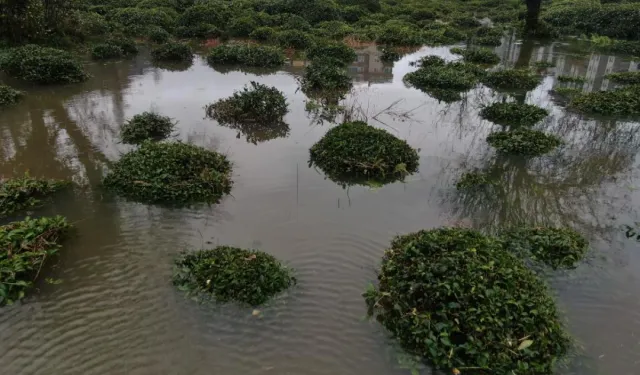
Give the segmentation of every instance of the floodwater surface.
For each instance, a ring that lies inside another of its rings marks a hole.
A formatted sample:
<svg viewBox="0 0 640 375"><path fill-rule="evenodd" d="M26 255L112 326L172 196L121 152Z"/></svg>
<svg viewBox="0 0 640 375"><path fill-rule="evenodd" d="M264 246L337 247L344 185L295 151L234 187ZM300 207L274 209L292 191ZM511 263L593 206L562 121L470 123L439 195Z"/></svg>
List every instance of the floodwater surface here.
<svg viewBox="0 0 640 375"><path fill-rule="evenodd" d="M217 71L197 57L191 67L153 67L145 52L131 60L88 64L92 79L76 86L22 87L28 94L20 104L0 110L0 175L9 176L29 170L31 175L71 179L80 187L34 214L63 214L76 225L76 235L66 243L60 258L45 276L63 280L60 285L39 284L39 291L23 302L0 310L0 373L16 375L191 374L291 374L295 375L408 374L410 366L377 323L367 321L362 292L375 278L375 269L393 235L445 225L461 225L485 230L520 223L569 225L590 238L593 249L587 262L572 271L548 276L580 353L562 374L640 374L640 250L637 243L627 239L621 226L636 222L640 122L582 117L566 111L562 100L551 93L560 74L586 77L585 84L571 84L589 92L613 87L603 76L612 71L636 70L638 63L622 57L577 53L561 44L541 45L508 42L497 49L508 67L546 60L555 63L536 90L516 95L517 99L549 109L551 116L535 127L562 137L567 145L547 155L527 161L496 156L484 140L494 126L478 117L480 107L509 97L483 87L470 91L460 103L444 104L403 83L402 77L414 69L409 63L429 53L453 59L447 48L423 48L394 63L382 63L376 47L362 48L350 69L355 87L343 103L351 115L391 132L420 150L420 170L405 181L384 186L339 186L308 164L308 149L335 124L315 117L297 83L304 62L296 61L278 73ZM101 189L101 180L109 165L132 147L121 144L117 133L125 120L150 109L179 121L175 138L227 154L234 164L234 190L218 205L176 209L134 203L112 197ZM259 311L235 306L206 306L187 299L170 284L173 258L182 250L209 247L219 244L256 248L275 255L296 270L299 284ZM286 95L290 110L285 119L288 127L272 133L254 133L224 127L205 117L205 106L240 89L252 80L277 87ZM477 196L460 194L455 189L456 177L474 168L486 169L504 182L494 195Z"/></svg>

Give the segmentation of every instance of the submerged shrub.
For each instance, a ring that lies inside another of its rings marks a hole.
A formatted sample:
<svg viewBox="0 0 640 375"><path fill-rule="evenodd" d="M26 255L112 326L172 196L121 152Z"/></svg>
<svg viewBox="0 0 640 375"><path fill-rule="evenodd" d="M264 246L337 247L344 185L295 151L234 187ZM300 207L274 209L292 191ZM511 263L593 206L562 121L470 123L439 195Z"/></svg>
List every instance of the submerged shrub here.
<svg viewBox="0 0 640 375"><path fill-rule="evenodd" d="M0 217L12 215L20 211L31 209L39 207L43 204L42 200L47 198L64 188L70 185L68 182L64 181L29 177L28 173L23 176L0 181Z"/></svg>
<svg viewBox="0 0 640 375"><path fill-rule="evenodd" d="M106 43L102 43L93 46L91 50L91 57L96 60L110 59L115 58L122 57L124 54L123 50L118 46L113 44Z"/></svg>
<svg viewBox="0 0 640 375"><path fill-rule="evenodd" d="M494 185L497 183L493 179L484 172L477 171L470 172L464 173L456 183L456 190L465 190L482 187L483 186Z"/></svg>
<svg viewBox="0 0 640 375"><path fill-rule="evenodd" d="M606 78L614 82L623 84L640 85L640 72L636 71L634 72L627 72L613 73L606 75Z"/></svg>
<svg viewBox="0 0 640 375"><path fill-rule="evenodd" d="M222 196L229 193L232 185L231 176L231 164L224 155L192 145L181 143L162 143L144 142L139 148L124 155L118 162L114 163L111 171L103 181L105 186L118 194L135 201L147 203L185 204L201 202L210 203L218 203Z"/></svg>
<svg viewBox="0 0 640 375"><path fill-rule="evenodd" d="M472 230L455 228L438 228L397 237L392 241L390 249L385 251L378 276L379 286L366 291L364 295L371 314L397 339L404 350L421 357L436 368L447 371L469 368L480 374L552 374L556 362L568 352L570 340L560 321L555 303L545 284L515 256L503 248L501 241Z"/></svg>
<svg viewBox="0 0 640 375"><path fill-rule="evenodd" d="M427 60L423 59L421 62L421 66L417 71L406 74L404 80L415 87L422 90L430 88L434 88L450 90L465 91L474 87L479 81L480 76L483 74L483 70L471 64L457 62L442 64L440 58Z"/></svg>
<svg viewBox="0 0 640 375"><path fill-rule="evenodd" d="M144 112L144 113L136 115L121 127L121 138L124 144L139 144L146 140L161 140L170 136L174 129L176 124L170 117L162 116L156 113L150 112Z"/></svg>
<svg viewBox="0 0 640 375"><path fill-rule="evenodd" d="M219 246L213 249L182 253L175 263L173 282L177 287L190 295L201 297L209 297L220 303L235 302L252 306L262 305L275 296L281 293L296 283L292 270L284 266L275 257L262 251L242 249L228 246Z"/></svg>
<svg viewBox="0 0 640 375"><path fill-rule="evenodd" d="M158 43L160 44L168 42L171 37L170 33L161 27L153 27L148 30L147 34L150 41L154 43Z"/></svg>
<svg viewBox="0 0 640 375"><path fill-rule="evenodd" d="M386 182L401 180L408 174L414 173L418 167L419 159L417 151L411 147L403 140L397 138L384 130L375 128L363 122L358 121L344 123L329 130L324 137L310 148L310 163L317 165L329 178L338 182L351 179L378 180Z"/></svg>
<svg viewBox="0 0 640 375"><path fill-rule="evenodd" d="M15 104L20 101L24 94L23 92L12 88L12 87L5 85L0 85L0 107L2 106Z"/></svg>
<svg viewBox="0 0 640 375"><path fill-rule="evenodd" d="M42 84L67 83L75 83L83 81L88 77L84 71L82 65L77 61L67 52L58 49L36 46L38 45L27 45L7 51L5 55L0 61L0 70L5 71L8 75L24 80Z"/></svg>
<svg viewBox="0 0 640 375"><path fill-rule="evenodd" d="M424 43L423 32L414 25L400 22L394 22L390 21L380 27L377 33L376 40L377 43L386 45L403 46L416 46Z"/></svg>
<svg viewBox="0 0 640 375"><path fill-rule="evenodd" d="M459 49L454 52L452 48L451 52L462 55L466 62L481 64L496 64L500 62L500 58L496 53L491 50L483 48L475 48L471 49Z"/></svg>
<svg viewBox="0 0 640 375"><path fill-rule="evenodd" d="M24 298L40 274L43 266L48 259L56 256L61 248L59 243L71 227L62 216L44 217L36 219L27 218L22 221L9 223L0 227L0 306L14 303Z"/></svg>
<svg viewBox="0 0 640 375"><path fill-rule="evenodd" d="M301 80L302 89L306 94L313 93L320 95L326 95L340 97L352 87L352 80L347 74L343 66L342 62L327 58L316 58L312 63L305 68L305 73Z"/></svg>
<svg viewBox="0 0 640 375"><path fill-rule="evenodd" d="M257 41L268 42L266 41L271 41L275 40L276 32L272 27L258 27L250 33L249 37Z"/></svg>
<svg viewBox="0 0 640 375"><path fill-rule="evenodd" d="M499 125L511 126L531 126L541 121L548 116L549 112L542 108L533 105L516 103L495 103L482 109L479 115L483 118Z"/></svg>
<svg viewBox="0 0 640 375"><path fill-rule="evenodd" d="M154 8L153 9L141 8L117 8L111 16L113 20L123 25L125 30L128 35L142 35L147 28L151 26L158 26L166 29L170 29L174 26L175 22L172 16L163 10Z"/></svg>
<svg viewBox="0 0 640 375"><path fill-rule="evenodd" d="M275 40L278 45L284 48L304 49L310 47L312 44L312 37L308 34L304 32L297 30L282 30L284 31L277 32L275 36Z"/></svg>
<svg viewBox="0 0 640 375"><path fill-rule="evenodd" d="M502 43L502 38L505 32L500 28L496 27L492 27L482 26L476 30L472 39L473 43L477 45L496 46L500 46Z"/></svg>
<svg viewBox="0 0 640 375"><path fill-rule="evenodd" d="M540 83L541 77L526 69L509 69L507 70L501 70L489 72L484 79L484 83L490 87L500 89L532 90Z"/></svg>
<svg viewBox="0 0 640 375"><path fill-rule="evenodd" d="M281 49L275 47L244 44L234 44L232 45L222 45L212 48L207 57L208 63L212 65L218 64L223 65L237 65L257 67L275 67L280 66L285 62L285 57Z"/></svg>
<svg viewBox="0 0 640 375"><path fill-rule="evenodd" d="M512 131L501 131L492 133L487 137L486 141L500 152L508 154L516 154L530 156L538 156L549 152L559 146L563 144L561 139L553 135L549 135L537 130L532 130L528 128L519 128Z"/></svg>
<svg viewBox="0 0 640 375"><path fill-rule="evenodd" d="M583 83L586 79L583 77L578 77L563 75L561 75L557 77L557 80L560 82Z"/></svg>
<svg viewBox="0 0 640 375"><path fill-rule="evenodd" d="M261 123L268 126L269 123L280 123L288 111L288 106L284 94L274 87L270 87L253 81L251 81L249 86L245 86L242 91L236 91L231 97L220 100L207 106L206 110L207 116L212 118L221 123Z"/></svg>
<svg viewBox="0 0 640 375"><path fill-rule="evenodd" d="M343 43L324 43L311 46L305 53L310 60L326 58L330 58L340 62L346 66L354 62L357 58L355 51L350 47Z"/></svg>
<svg viewBox="0 0 640 375"><path fill-rule="evenodd" d="M618 115L622 116L629 115L640 115L640 85L618 88L610 91L604 91L592 92L576 96L570 104L571 107L582 112L605 115Z"/></svg>
<svg viewBox="0 0 640 375"><path fill-rule="evenodd" d="M154 60L159 61L192 61L194 55L192 50L190 46L186 43L174 42L168 42L157 47L152 50L151 55Z"/></svg>
<svg viewBox="0 0 640 375"><path fill-rule="evenodd" d="M126 55L134 55L138 53L138 49L134 40L128 37L119 35L115 35L110 37L104 42L108 44L117 46L122 49L123 53Z"/></svg>
<svg viewBox="0 0 640 375"><path fill-rule="evenodd" d="M535 261L541 262L549 266L554 269L572 269L576 267L578 262L584 258L588 250L589 246L588 241L580 234L574 230L569 228L531 227L523 227L508 230L503 233L503 238L509 249L518 255L528 257Z"/></svg>
<svg viewBox="0 0 640 375"><path fill-rule="evenodd" d="M189 38L200 38L204 39L211 38L215 38L219 37L222 33L216 26L206 23L201 23L197 24L193 24L185 26L178 26L175 31L175 35L180 37Z"/></svg>

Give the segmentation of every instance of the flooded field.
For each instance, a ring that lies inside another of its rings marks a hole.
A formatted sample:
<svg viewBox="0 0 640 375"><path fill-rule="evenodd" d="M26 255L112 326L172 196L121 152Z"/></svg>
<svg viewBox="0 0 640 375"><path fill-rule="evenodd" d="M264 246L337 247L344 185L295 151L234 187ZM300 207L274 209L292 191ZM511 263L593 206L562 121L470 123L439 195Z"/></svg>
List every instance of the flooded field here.
<svg viewBox="0 0 640 375"><path fill-rule="evenodd" d="M342 188L308 165L309 149L334 124L319 118L297 86L304 62L294 60L285 70L274 72L216 71L198 57L190 67L153 67L146 52L130 60L87 65L93 77L84 84L33 88L21 86L28 94L20 104L0 110L0 174L8 177L27 170L35 176L71 179L80 187L36 214L61 213L77 226L77 236L66 243L59 261L46 276L63 279L61 285L40 285L40 291L23 303L3 308L0 314L0 367L3 374L91 375L106 374L292 374L297 375L408 374L411 367L378 325L365 319L366 307L360 293L375 279L375 268L393 235L445 225L460 225L486 230L517 223L562 224L579 229L594 245L588 261L575 270L549 276L568 326L582 351L563 374L640 374L640 245L625 236L624 226L637 221L640 122L589 118L566 112L563 101L551 91L557 87L575 87L588 92L614 87L603 76L609 72L638 70L638 62L621 57L578 52L564 44L544 45L509 42L496 49L507 66L526 66L539 60L555 63L536 90L516 95L516 99L548 109L552 115L535 127L561 137L567 145L547 155L530 161L496 156L485 140L493 124L478 117L481 107L506 97L485 87L471 90L460 103L444 104L404 84L401 78L415 68L409 63L431 53L454 60L448 47L420 49L395 63L381 63L379 50L372 46L358 50L358 60L348 68L356 83L344 103L350 115L389 131L420 150L420 171L403 182L380 186ZM176 209L132 203L108 195L101 189L101 180L110 163L132 148L119 141L118 130L127 118L150 109L179 121L175 138L227 154L234 165L234 189L219 205ZM212 246L218 244L264 249L297 270L299 285L258 312L233 306L209 307L184 298L169 282L174 258L181 250ZM205 106L238 90L251 80L277 87L286 95L290 110L284 119L289 127L267 134L231 129L205 117ZM454 180L473 168L484 168L504 182L495 194L479 196L457 193ZM558 83L558 75L584 76L585 83Z"/></svg>

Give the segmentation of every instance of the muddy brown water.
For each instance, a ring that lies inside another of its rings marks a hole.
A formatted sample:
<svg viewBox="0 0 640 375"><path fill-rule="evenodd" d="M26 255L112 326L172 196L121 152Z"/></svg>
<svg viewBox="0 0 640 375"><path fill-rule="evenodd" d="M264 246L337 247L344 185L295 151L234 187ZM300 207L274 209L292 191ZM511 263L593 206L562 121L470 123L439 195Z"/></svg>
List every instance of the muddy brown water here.
<svg viewBox="0 0 640 375"><path fill-rule="evenodd" d="M568 113L550 91L559 84L553 76L564 74L586 77L586 83L573 85L589 92L613 86L602 76L611 71L635 70L638 63L619 56L577 53L561 44L527 46L510 41L497 49L508 67L533 61L553 61L556 65L536 89L518 98L551 110L551 116L536 127L561 136L568 144L560 150L528 162L495 156L484 140L493 125L477 117L480 107L505 97L484 87L471 91L462 102L446 105L402 83L402 76L413 69L409 62L429 53L454 58L446 48L423 48L393 64L382 64L375 46L358 50L358 60L350 68L356 86L345 102L354 114L406 140L420 151L420 171L403 182L379 187L354 186L344 190L308 164L308 150L333 124L316 122L305 109L306 96L297 89L302 61L272 74L215 71L199 57L186 71L152 67L146 52L131 60L87 64L93 78L79 86L24 87L28 94L21 104L0 110L0 173L6 177L29 169L32 175L72 179L81 187L35 214L64 214L77 225L77 236L66 243L62 256L46 276L64 280L61 285L45 285L24 303L0 309L0 374L95 375L107 374L291 374L300 375L409 374L407 362L377 324L366 321L362 292L375 278L375 268L393 235L444 225L461 225L490 230L500 225L519 223L560 223L575 227L590 238L594 247L589 260L575 270L548 277L569 328L583 351L562 374L640 375L640 250L637 243L626 239L620 225L636 222L638 159L640 123L626 120L595 120ZM226 153L235 164L233 193L219 205L174 209L132 203L105 195L99 183L109 164L131 148L118 142L118 128L128 117L153 109L179 121L176 138ZM229 305L220 307L203 306L185 298L170 285L172 261L177 252L215 244L257 248L275 255L297 270L300 284L254 315L252 310ZM289 128L278 136L243 134L204 117L204 106L235 91L252 80L275 86L286 94L291 109L286 118ZM482 167L501 177L506 186L493 196L467 197L455 193L455 177L473 167Z"/></svg>

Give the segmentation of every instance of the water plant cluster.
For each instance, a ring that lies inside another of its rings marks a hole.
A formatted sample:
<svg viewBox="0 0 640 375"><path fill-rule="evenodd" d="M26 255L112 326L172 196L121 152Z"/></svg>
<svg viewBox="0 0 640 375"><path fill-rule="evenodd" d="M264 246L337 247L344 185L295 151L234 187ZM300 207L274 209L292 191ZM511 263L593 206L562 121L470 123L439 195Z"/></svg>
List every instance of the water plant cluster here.
<svg viewBox="0 0 640 375"><path fill-rule="evenodd" d="M252 81L246 86L242 90L234 92L232 96L218 101L206 107L207 116L214 119L222 124L247 123L255 124L262 127L268 127L272 124L276 125L282 122L284 117L288 111L288 106L284 94L275 87L271 87Z"/></svg>
<svg viewBox="0 0 640 375"><path fill-rule="evenodd" d="M507 103L494 103L483 108L480 112L481 117L496 124L506 126L532 126L541 121L550 114L548 111L542 108L533 105L516 103L517 102L509 102Z"/></svg>
<svg viewBox="0 0 640 375"><path fill-rule="evenodd" d="M128 144L140 144L147 140L161 140L169 137L174 130L176 123L169 117L152 112L144 112L144 113L136 115L121 126L120 136L123 143Z"/></svg>
<svg viewBox="0 0 640 375"><path fill-rule="evenodd" d="M15 104L21 100L24 95L24 93L9 86L5 85L0 85L0 106L5 106Z"/></svg>
<svg viewBox="0 0 640 375"><path fill-rule="evenodd" d="M191 48L188 44L179 42L169 41L156 47L151 51L151 55L154 61L160 61L183 62L190 62L193 60L194 54Z"/></svg>
<svg viewBox="0 0 640 375"><path fill-rule="evenodd" d="M640 114L640 85L633 85L606 91L590 92L574 96L569 106L583 113L606 115L627 116Z"/></svg>
<svg viewBox="0 0 640 375"><path fill-rule="evenodd" d="M25 175L0 181L0 217L4 217L12 215L25 210L33 209L39 207L44 203L43 201L64 188L69 186L69 182L51 179L35 178L25 173Z"/></svg>
<svg viewBox="0 0 640 375"><path fill-rule="evenodd" d="M226 44L212 48L207 56L207 62L212 65L236 65L252 67L276 67L280 66L284 63L285 59L283 51L276 47L247 44Z"/></svg>
<svg viewBox="0 0 640 375"><path fill-rule="evenodd" d="M0 61L0 70L13 77L27 81L42 84L69 83L75 83L83 81L88 78L81 63L68 52L59 49L37 46L39 45L25 45L25 46L13 48L4 53Z"/></svg>
<svg viewBox="0 0 640 375"><path fill-rule="evenodd" d="M331 103L339 101L351 88L353 84L351 79L346 72L346 65L343 60L339 60L331 57L316 57L305 69L304 74L300 81L300 86L302 90L307 96L324 98Z"/></svg>
<svg viewBox="0 0 640 375"><path fill-rule="evenodd" d="M490 145L497 149L499 153L509 154L531 156L538 156L549 152L563 144L563 141L557 137L540 131L527 128L520 128L510 131L500 131L491 133L486 140Z"/></svg>
<svg viewBox="0 0 640 375"><path fill-rule="evenodd" d="M500 90L500 89L509 90L532 90L540 84L542 78L537 74L527 69L502 69L504 70L499 70L488 72L484 78L483 83L492 88Z"/></svg>
<svg viewBox="0 0 640 375"><path fill-rule="evenodd" d="M575 76L561 75L557 77L557 79L559 82L570 83L581 83L585 82L585 78L583 77Z"/></svg>
<svg viewBox="0 0 640 375"><path fill-rule="evenodd" d="M259 306L294 285L296 281L292 271L271 255L261 251L244 249L227 246L219 246L213 249L190 252L185 252L176 259L173 277L173 283L180 289L193 296L203 299L213 298L216 302L223 303L232 301L251 306Z"/></svg>
<svg viewBox="0 0 640 375"><path fill-rule="evenodd" d="M640 85L640 72L626 72L612 73L607 75L606 78L614 82L622 84L636 85Z"/></svg>

